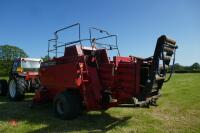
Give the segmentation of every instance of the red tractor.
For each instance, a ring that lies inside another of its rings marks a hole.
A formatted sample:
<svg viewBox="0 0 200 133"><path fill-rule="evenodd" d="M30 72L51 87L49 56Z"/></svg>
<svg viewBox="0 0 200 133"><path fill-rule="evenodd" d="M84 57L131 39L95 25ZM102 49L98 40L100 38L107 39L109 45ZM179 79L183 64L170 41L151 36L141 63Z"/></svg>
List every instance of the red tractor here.
<svg viewBox="0 0 200 133"><path fill-rule="evenodd" d="M166 76L167 68L170 68L171 72L170 76L167 80L170 78L173 70L173 65L170 66L170 61L173 55L175 55L175 51L177 47L175 41L168 38L164 35L158 38L154 54L152 57L146 58L141 58L133 56L124 57L120 55L117 43L117 36L108 33L107 31L95 28L90 28L90 39L80 39L80 24L74 24L74 25L66 27L55 32L55 39L48 40L55 43L53 50L49 48L48 53L52 51L56 53L55 57L41 64L40 73L40 78L42 87L36 91L33 101L36 103L46 101L53 101L54 110L57 116L62 119L74 119L84 110L88 111L95 110L105 110L111 107L119 106L124 103L128 103L134 100L136 105L155 105L159 96L159 92L163 84L166 80ZM59 45L58 33L75 26L79 26L79 40ZM108 38L114 38L116 43L112 44L100 43L100 41ZM118 55L110 59L107 54L108 50L117 50ZM58 58L58 48L65 47L64 55ZM100 37L93 37L95 30L105 35ZM83 46L83 42L89 40L91 47ZM173 63L174 65L175 58L174 57Z"/></svg>
<svg viewBox="0 0 200 133"><path fill-rule="evenodd" d="M25 92L34 92L34 90L39 88L40 87L39 72L40 65L42 61L41 59L29 58L18 58L13 61L13 63L10 73L8 87L8 94L10 99L16 101L22 100L24 98Z"/></svg>

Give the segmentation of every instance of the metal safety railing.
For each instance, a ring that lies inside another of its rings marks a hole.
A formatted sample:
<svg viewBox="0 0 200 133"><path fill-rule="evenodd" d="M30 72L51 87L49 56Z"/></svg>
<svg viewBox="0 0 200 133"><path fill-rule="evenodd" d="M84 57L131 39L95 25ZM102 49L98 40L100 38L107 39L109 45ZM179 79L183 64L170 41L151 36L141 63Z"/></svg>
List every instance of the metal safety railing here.
<svg viewBox="0 0 200 133"><path fill-rule="evenodd" d="M92 27L90 28L89 29L90 38L88 39L81 39L81 37L80 24L78 23L71 25L60 29L54 32L54 34L55 38L53 39L48 40L48 58L50 58L50 53L53 52L55 53L55 57L57 57L59 52L58 49L58 48L63 47L65 47L76 43L80 43L82 46L82 42L85 41L89 41L91 45L91 47L94 42L95 39L95 44L103 46L105 46L109 47L109 50L115 50L115 48L118 52L118 55L120 55L118 47L117 36L118 35L113 35L104 30ZM74 27L78 27L78 39L74 41L67 42L67 43L57 41L59 40L59 34L61 31L68 30ZM105 44L97 42L99 40L105 39L107 38L111 38L114 37L115 39L115 44ZM99 31L101 33L106 33L106 36L95 38L92 33L93 33L94 29L95 31ZM51 43L53 43L53 49L49 48L51 47ZM60 44L62 45L59 45Z"/></svg>
<svg viewBox="0 0 200 133"><path fill-rule="evenodd" d="M108 31L101 29L93 27L90 27L89 29L90 39L91 47L93 44L95 40L95 44L103 46L105 46L109 47L109 50L117 50L119 57L120 55L120 54L118 46L118 39L117 35L110 34ZM106 44L97 42L98 40L102 40L108 38L112 38L114 37L115 39L115 44ZM106 36L95 38L97 37L93 37L92 31L98 31L103 34L104 32L106 35Z"/></svg>
<svg viewBox="0 0 200 133"><path fill-rule="evenodd" d="M57 57L58 53L58 48L61 47L76 43L76 42L80 42L81 44L80 37L81 39L80 28L80 24L78 23L71 25L60 29L54 32L54 34L55 38L53 39L48 40L48 59L50 56L50 52L54 52L55 50L55 57ZM66 43L60 42L58 42L59 37L58 34L59 32L70 29L71 28L73 27L78 27L78 40ZM54 42L53 49L50 49L51 42ZM62 43L62 45L57 45L60 43Z"/></svg>

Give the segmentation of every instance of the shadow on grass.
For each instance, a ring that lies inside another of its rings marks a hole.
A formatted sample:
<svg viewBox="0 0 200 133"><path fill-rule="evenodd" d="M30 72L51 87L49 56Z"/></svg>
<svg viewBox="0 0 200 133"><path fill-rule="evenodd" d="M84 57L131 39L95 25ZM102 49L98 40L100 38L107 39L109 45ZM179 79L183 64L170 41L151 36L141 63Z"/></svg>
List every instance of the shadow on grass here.
<svg viewBox="0 0 200 133"><path fill-rule="evenodd" d="M47 104L39 106L33 109L29 108L30 100L28 100L21 102L9 102L5 99L4 98L0 98L1 103L0 104L0 120L3 121L8 122L12 120L16 120L18 122L23 122L31 126L26 130L30 132L28 133L49 132L64 132L75 131L96 132L104 132L108 131L117 126L123 125L132 117L123 117L117 118L112 116L105 112L104 113L98 112L92 112L86 113L74 120L66 121L68 120L61 120L55 117L53 111L52 106L51 104ZM34 128L30 127L34 125ZM42 127L40 126L43 125Z"/></svg>

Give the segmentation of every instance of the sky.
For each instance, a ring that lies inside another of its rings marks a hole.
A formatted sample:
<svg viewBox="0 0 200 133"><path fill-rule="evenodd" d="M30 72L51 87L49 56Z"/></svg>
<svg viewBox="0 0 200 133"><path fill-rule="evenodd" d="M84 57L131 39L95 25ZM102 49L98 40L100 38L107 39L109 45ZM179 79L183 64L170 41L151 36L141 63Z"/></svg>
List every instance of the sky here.
<svg viewBox="0 0 200 133"><path fill-rule="evenodd" d="M174 39L179 47L176 53L176 62L177 62L183 65L191 65L195 62L200 63L200 0L122 0L0 0L0 45L7 44L15 45L25 50L26 53L31 57L42 57L47 55L47 40L53 38L53 33L58 29L79 22L81 25L81 38L89 38L88 27L96 27L108 30L111 33L118 35L118 43L121 55L126 56L131 55L145 58L153 55L157 39L160 35L166 35L170 38ZM66 35L66 41L72 41L71 37Z"/></svg>

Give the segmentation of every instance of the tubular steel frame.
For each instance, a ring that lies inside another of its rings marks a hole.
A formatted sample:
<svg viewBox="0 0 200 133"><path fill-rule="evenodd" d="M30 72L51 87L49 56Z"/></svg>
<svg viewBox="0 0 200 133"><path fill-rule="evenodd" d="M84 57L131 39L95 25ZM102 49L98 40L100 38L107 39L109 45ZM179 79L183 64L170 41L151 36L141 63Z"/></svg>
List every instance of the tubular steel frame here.
<svg viewBox="0 0 200 133"><path fill-rule="evenodd" d="M91 47L92 45L92 39L98 40L102 40L107 38L111 38L114 37L115 39L115 45L111 44L106 44L95 42L96 44L104 46L108 46L110 49L108 50L114 50L116 49L118 53L118 56L120 56L120 54L118 46L118 40L117 35L110 34L110 33L104 30L92 27L89 28L89 30L90 38L88 39L81 39L81 36L80 23L76 23L76 24L71 25L60 29L54 32L54 34L55 38L53 39L49 39L48 42L48 58L50 58L50 52L55 52L55 57L57 58L59 51L58 53L58 48L63 47L65 47L72 44L79 43L82 45L82 41L90 41ZM74 41L67 42L67 43L62 42L58 42L59 37L58 34L59 33L62 31L67 30L73 27L78 27L78 40ZM92 33L92 31L95 31L93 30L98 31L101 33L105 33L106 35L106 36L95 38L93 38ZM50 49L51 43L52 42L54 42L53 49ZM62 43L62 45L57 45L60 43Z"/></svg>

